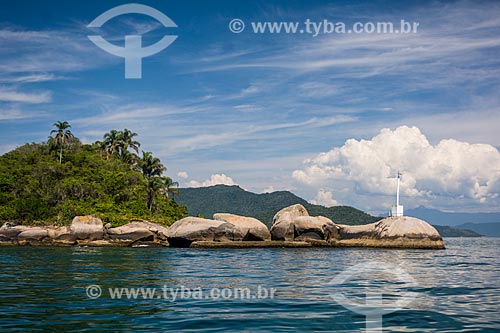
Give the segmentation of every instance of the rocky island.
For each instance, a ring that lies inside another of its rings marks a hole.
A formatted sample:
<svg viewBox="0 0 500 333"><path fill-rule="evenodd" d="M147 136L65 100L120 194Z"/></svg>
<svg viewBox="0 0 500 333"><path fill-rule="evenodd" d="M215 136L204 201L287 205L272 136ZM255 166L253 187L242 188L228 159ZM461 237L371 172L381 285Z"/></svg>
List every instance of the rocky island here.
<svg viewBox="0 0 500 333"><path fill-rule="evenodd" d="M251 194L238 187L216 187L202 190L224 192L214 201L206 194L197 196L199 202L194 201L192 191L179 192L178 183L166 175L166 166L149 151L139 152L140 142L134 139L139 135L128 129L110 131L102 136L104 140L85 145L72 134L69 122L57 121L47 142L26 144L0 156L0 220L3 224L0 230L0 245L111 246L237 247L304 247L319 246L330 247L347 246L444 249L441 236L434 227L419 219L402 216L402 205L396 211L397 217L380 219L348 206L328 208L311 204L289 192L278 192L272 200L273 194ZM191 199L186 207L182 197ZM211 209L200 211L205 206ZM213 216L209 220L202 216ZM189 217L188 205L192 210Z"/></svg>
<svg viewBox="0 0 500 333"><path fill-rule="evenodd" d="M197 247L209 248L215 247L360 247L406 248L423 249L444 249L444 243L437 230L425 221L411 217L388 217L374 223L356 226L337 224L330 219L322 216L310 216L304 206L297 204L282 209L275 214L270 231L265 224L254 218L222 213L214 214L213 219L194 217L185 217L166 227L146 221L135 221L113 229L110 224L103 225L101 219L90 216L76 216L70 226L57 227L51 226L39 227L35 226L13 225L6 222L0 229L0 245L114 246L152 246Z"/></svg>

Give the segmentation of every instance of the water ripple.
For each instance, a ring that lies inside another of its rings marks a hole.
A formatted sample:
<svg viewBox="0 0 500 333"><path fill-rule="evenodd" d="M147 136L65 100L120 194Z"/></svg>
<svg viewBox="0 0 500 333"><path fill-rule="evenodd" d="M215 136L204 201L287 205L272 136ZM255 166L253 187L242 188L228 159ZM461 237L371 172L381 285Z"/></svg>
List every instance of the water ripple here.
<svg viewBox="0 0 500 333"><path fill-rule="evenodd" d="M488 238L474 239L446 239L447 249L442 251L364 249L183 249L159 248L98 248L0 247L0 325L2 331L23 332L30 330L55 331L110 331L243 332L360 332L364 330L365 317L348 310L333 301L330 294L340 291L354 300L364 300L366 290L384 290L384 301L393 302L405 291L416 295L415 300L404 309L383 316L384 330L395 332L498 332L500 325L498 311L500 304L500 289L499 239ZM111 299L108 294L94 300L86 297L86 285L99 284L105 292L108 288L136 287L162 288L161 286L199 288L206 292L213 288L231 288L244 287L255 291L260 286L276 289L276 297L272 299L148 299ZM385 272L371 276L357 276L340 287L332 287L329 283L336 275L358 263L371 260L401 267L415 279L416 285L409 286Z"/></svg>

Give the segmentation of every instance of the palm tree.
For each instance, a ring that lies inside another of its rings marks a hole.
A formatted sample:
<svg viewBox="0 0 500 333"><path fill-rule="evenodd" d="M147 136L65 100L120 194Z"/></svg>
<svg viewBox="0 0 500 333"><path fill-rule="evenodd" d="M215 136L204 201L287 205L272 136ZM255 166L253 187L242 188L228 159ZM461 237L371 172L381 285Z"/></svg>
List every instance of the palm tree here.
<svg viewBox="0 0 500 333"><path fill-rule="evenodd" d="M179 183L172 180L172 178L165 176L166 177L161 177L163 190L162 188L162 191L164 196L166 200L168 200L170 196L171 193L173 195L171 196L178 195L179 195Z"/></svg>
<svg viewBox="0 0 500 333"><path fill-rule="evenodd" d="M105 134L104 136L103 147L105 148L106 152L108 161L112 155L120 150L121 144L120 132L116 130L111 130L111 131Z"/></svg>
<svg viewBox="0 0 500 333"><path fill-rule="evenodd" d="M149 210L152 211L155 204L155 199L156 195L161 189L163 185L160 177L153 177L148 179L148 190L147 192L148 196L147 201L147 205Z"/></svg>
<svg viewBox="0 0 500 333"><path fill-rule="evenodd" d="M67 121L61 122L62 121L58 121L52 125L57 128L53 130L50 133L51 135L54 134L56 135L52 137L50 137L52 142L56 144L59 149L59 162L61 165L62 161L62 157L63 147L66 142L70 139L74 137L73 133L68 129L72 127L71 126Z"/></svg>
<svg viewBox="0 0 500 333"><path fill-rule="evenodd" d="M130 129L125 129L122 131L112 130L104 135L103 148L106 152L107 158L109 160L111 156L116 155L123 161L132 164L135 160L134 155L131 154L128 149L132 148L137 154L141 143L133 139L138 135L138 134L129 130Z"/></svg>
<svg viewBox="0 0 500 333"><path fill-rule="evenodd" d="M153 156L151 152L146 152L142 151L142 158L138 159L138 166L140 170L146 179L148 183L148 196L147 201L148 209L152 212L155 197L158 192L163 186L162 179L161 175L166 169L159 159Z"/></svg>
<svg viewBox="0 0 500 333"><path fill-rule="evenodd" d="M155 176L160 176L166 169L161 162L159 158L154 157L151 152L146 152L142 151L142 157L138 161L138 165L142 173L147 180Z"/></svg>
<svg viewBox="0 0 500 333"><path fill-rule="evenodd" d="M121 140L124 148L126 149L131 148L137 153L139 152L140 142L134 140L134 137L138 136L138 134L129 130L125 128L121 133L120 131L121 136Z"/></svg>

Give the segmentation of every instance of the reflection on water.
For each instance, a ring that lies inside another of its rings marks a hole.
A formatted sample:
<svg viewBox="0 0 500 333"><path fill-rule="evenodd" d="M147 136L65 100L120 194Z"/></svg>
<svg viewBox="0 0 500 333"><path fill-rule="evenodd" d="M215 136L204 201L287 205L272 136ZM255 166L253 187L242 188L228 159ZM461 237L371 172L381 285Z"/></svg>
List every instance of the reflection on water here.
<svg viewBox="0 0 500 333"><path fill-rule="evenodd" d="M362 299L367 289L383 290L385 299L396 299L404 290L416 293L417 299L403 310L384 316L384 331L413 332L494 332L500 328L498 309L500 305L500 274L499 251L500 239L489 238L471 239L446 239L447 249L442 251L363 249L181 249L159 248L84 248L0 247L0 288L0 326L2 330L21 331L36 329L59 331L96 330L130 331L161 330L196 332L244 331L259 332L319 331L352 332L364 331L365 317L351 312L337 304L329 296L333 287L328 284L336 275L358 263L373 260L401 267L415 279L416 286L409 287L385 272L371 276L360 276L341 286L345 294ZM259 285L277 290L275 299L242 300L180 299L175 301L160 299L114 300L105 295L95 300L87 299L85 292L86 285L99 284L105 290L112 287L141 287L184 286L192 288L219 288L244 287L256 290Z"/></svg>

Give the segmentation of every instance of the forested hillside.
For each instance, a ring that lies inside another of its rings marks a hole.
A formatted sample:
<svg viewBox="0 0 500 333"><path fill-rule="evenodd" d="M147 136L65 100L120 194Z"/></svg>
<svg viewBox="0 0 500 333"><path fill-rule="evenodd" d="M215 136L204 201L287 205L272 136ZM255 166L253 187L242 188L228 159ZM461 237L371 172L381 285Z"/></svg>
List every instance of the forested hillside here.
<svg viewBox="0 0 500 333"><path fill-rule="evenodd" d="M75 215L95 215L114 225L122 224L135 219L146 219L168 225L187 214L186 207L178 205L172 197L176 192L176 183L164 174L166 167L149 152L139 153L140 143L135 140L136 134L126 129L122 131L113 130L103 136L103 140L90 145L81 143L70 130L71 126L66 122L56 122L47 142L26 144L12 151L0 156L0 221L7 221L25 224L69 224Z"/></svg>
<svg viewBox="0 0 500 333"><path fill-rule="evenodd" d="M348 206L337 206L329 208L312 204L288 191L279 191L271 193L258 194L246 191L237 186L216 185L216 186L197 188L185 188L179 189L180 193L180 197L179 202L187 205L189 214L195 216L199 214L210 219L214 213L223 212L255 217L270 226L275 213L282 208L295 204L300 204L304 205L311 215L322 215L330 218L337 223L354 225L370 223L380 219Z"/></svg>

